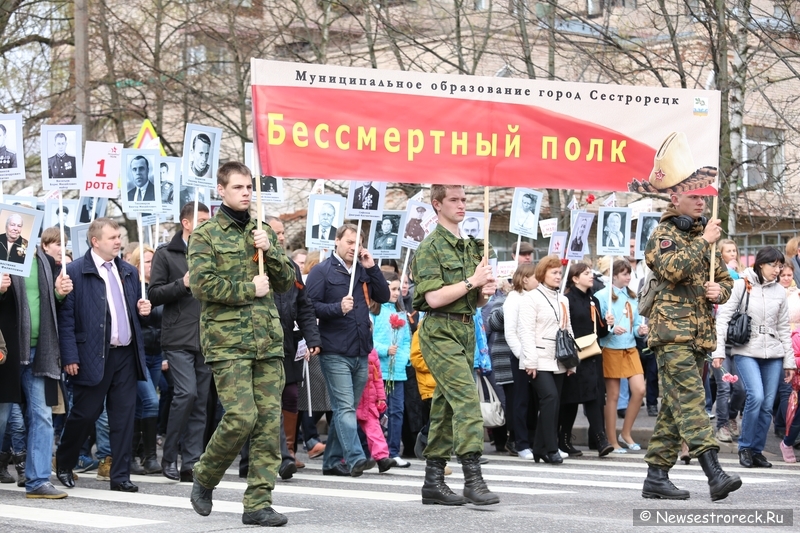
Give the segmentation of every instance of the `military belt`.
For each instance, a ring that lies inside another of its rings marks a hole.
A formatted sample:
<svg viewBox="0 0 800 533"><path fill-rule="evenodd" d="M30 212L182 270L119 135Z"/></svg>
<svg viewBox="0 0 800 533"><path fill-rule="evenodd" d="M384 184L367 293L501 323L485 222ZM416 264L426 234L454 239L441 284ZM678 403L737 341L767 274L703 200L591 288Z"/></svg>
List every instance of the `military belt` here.
<svg viewBox="0 0 800 533"><path fill-rule="evenodd" d="M432 311L428 313L431 317L432 316L449 319L466 324L472 324L472 315L467 314L451 313L442 312L436 311Z"/></svg>

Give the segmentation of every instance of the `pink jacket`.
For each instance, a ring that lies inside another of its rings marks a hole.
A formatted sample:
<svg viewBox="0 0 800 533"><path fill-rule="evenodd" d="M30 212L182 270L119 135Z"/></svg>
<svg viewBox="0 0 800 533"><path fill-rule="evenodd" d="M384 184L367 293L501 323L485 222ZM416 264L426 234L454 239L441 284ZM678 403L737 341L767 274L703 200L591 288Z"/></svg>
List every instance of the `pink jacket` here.
<svg viewBox="0 0 800 533"><path fill-rule="evenodd" d="M379 358L376 350L374 348L370 353L368 359L368 374L367 381L356 412L357 418L359 420L377 419L386 408L385 402L382 406L382 410L378 408L378 402L386 400Z"/></svg>

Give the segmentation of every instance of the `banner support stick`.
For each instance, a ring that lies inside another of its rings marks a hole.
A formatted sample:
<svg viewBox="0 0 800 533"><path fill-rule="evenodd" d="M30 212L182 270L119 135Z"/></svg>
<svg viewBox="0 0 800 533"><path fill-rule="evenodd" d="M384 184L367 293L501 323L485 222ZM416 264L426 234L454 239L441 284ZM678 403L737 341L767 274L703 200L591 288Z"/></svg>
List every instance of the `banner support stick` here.
<svg viewBox="0 0 800 533"><path fill-rule="evenodd" d="M194 207L193 216L193 228L196 228L198 221L199 198L199 188L195 187Z"/></svg>
<svg viewBox="0 0 800 533"><path fill-rule="evenodd" d="M613 313L612 309L613 301L613 294L614 288L613 281L613 277L614 255L610 256L609 271L609 289L608 312ZM614 327L610 325L608 327L609 332L613 332Z"/></svg>
<svg viewBox="0 0 800 533"><path fill-rule="evenodd" d="M519 234L518 237L516 245L515 258L516 265L519 266L519 257L521 242L521 234Z"/></svg>
<svg viewBox="0 0 800 533"><path fill-rule="evenodd" d="M713 283L715 278L716 260L716 249L718 243L714 242L711 247L711 251L709 260L710 264L709 275L709 281ZM712 204L712 219L716 219L718 216L718 194L713 197Z"/></svg>
<svg viewBox="0 0 800 533"><path fill-rule="evenodd" d="M356 269L359 259L360 244L361 236L362 223L362 219L359 219L357 227L356 240L355 251L352 265L352 269L350 277L350 282L348 296L352 296L354 286Z"/></svg>
<svg viewBox="0 0 800 533"><path fill-rule="evenodd" d="M137 213L137 230L140 237L139 250L139 272L141 284L141 289L142 299L146 299L145 277L144 270L144 241L142 217L142 213Z"/></svg>
<svg viewBox="0 0 800 533"><path fill-rule="evenodd" d="M96 213L96 211L97 197L93 197L92 207L90 213L90 223L93 221Z"/></svg>
<svg viewBox="0 0 800 533"><path fill-rule="evenodd" d="M489 187L485 185L484 190L484 251L483 255L487 265L489 260Z"/></svg>
<svg viewBox="0 0 800 533"><path fill-rule="evenodd" d="M66 250L65 231L64 227L63 206L63 192L59 189L59 224L60 234L61 256L61 261L62 269L66 269L65 255L66 257Z"/></svg>

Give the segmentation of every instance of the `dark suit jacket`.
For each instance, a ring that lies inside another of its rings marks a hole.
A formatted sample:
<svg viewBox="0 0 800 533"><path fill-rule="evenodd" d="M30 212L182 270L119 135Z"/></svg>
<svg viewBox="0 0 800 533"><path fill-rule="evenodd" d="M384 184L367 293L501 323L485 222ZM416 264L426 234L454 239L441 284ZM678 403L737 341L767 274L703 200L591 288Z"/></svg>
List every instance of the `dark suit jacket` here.
<svg viewBox="0 0 800 533"><path fill-rule="evenodd" d="M368 191L365 195L363 187L359 187L355 192L353 204L353 208L358 209L364 209L375 210L378 208L380 192L372 186L371 185ZM368 207L365 204L365 199L367 196L371 197L371 202Z"/></svg>
<svg viewBox="0 0 800 533"><path fill-rule="evenodd" d="M335 240L337 229L336 227L331 226L328 232L328 235L320 235L319 225L313 225L312 228L312 236L311 234L312 239Z"/></svg>
<svg viewBox="0 0 800 533"><path fill-rule="evenodd" d="M155 201L155 193L154 184L148 180L148 184L145 191L145 196L143 201ZM135 195L137 190L135 186L128 190L128 201L134 201Z"/></svg>

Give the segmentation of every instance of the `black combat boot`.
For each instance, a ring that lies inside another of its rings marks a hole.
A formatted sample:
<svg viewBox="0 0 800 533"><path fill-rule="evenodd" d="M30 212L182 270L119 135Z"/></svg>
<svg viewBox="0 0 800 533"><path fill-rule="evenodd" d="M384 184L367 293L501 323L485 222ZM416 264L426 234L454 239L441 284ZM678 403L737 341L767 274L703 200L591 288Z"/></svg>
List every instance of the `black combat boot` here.
<svg viewBox="0 0 800 533"><path fill-rule="evenodd" d="M490 491L482 477L480 462L480 454L476 453L470 453L460 457L465 480L463 495L466 500L476 505L487 505L496 504L500 501L498 496Z"/></svg>
<svg viewBox="0 0 800 533"><path fill-rule="evenodd" d="M709 481L710 491L712 502L726 498L728 494L740 488L743 483L737 474L730 475L726 474L722 469L718 461L717 450L711 448L698 457L699 461L703 470Z"/></svg>
<svg viewBox="0 0 800 533"><path fill-rule="evenodd" d="M578 457L583 455L582 451L575 448L572 444L572 437L571 433L567 432L561 432L559 435L559 449L567 452L570 457Z"/></svg>
<svg viewBox="0 0 800 533"><path fill-rule="evenodd" d="M0 455L0 483L14 483L15 481L14 477L8 472L8 466L11 460L11 452L2 452Z"/></svg>
<svg viewBox="0 0 800 533"><path fill-rule="evenodd" d="M684 500L689 499L690 495L689 491L678 489L670 480L668 476L668 470L651 465L648 468L648 473L643 485L642 494L643 498L652 499L665 499Z"/></svg>
<svg viewBox="0 0 800 533"><path fill-rule="evenodd" d="M26 451L21 451L23 452L13 454L12 457L15 468L18 476L17 479L17 487L24 487L26 483L25 469L26 459Z"/></svg>
<svg viewBox="0 0 800 533"><path fill-rule="evenodd" d="M608 441L605 433L601 432L595 436L595 440L597 444L596 448L598 452L598 457L604 457L613 452L614 448Z"/></svg>
<svg viewBox="0 0 800 533"><path fill-rule="evenodd" d="M456 506L463 505L468 502L464 498L454 493L447 485L444 480L444 469L447 462L443 459L428 459L426 463L425 480L421 491L423 504L435 504Z"/></svg>

